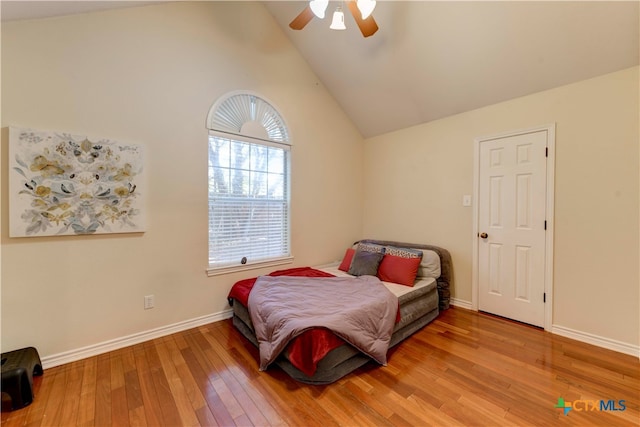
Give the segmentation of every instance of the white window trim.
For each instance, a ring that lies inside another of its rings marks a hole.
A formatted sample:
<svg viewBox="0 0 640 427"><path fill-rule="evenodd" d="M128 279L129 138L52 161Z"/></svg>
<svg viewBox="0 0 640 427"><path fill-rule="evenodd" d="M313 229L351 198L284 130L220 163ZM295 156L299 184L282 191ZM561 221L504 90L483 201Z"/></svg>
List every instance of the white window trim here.
<svg viewBox="0 0 640 427"><path fill-rule="evenodd" d="M273 258L251 262L244 264L237 264L217 266L210 264L206 270L208 277L233 273L242 271L293 263L294 258L290 252L289 256ZM254 144L259 144L265 146L269 146L281 149L285 151L291 152L292 145L287 143L271 141L228 132L213 130L208 131L210 136L216 137ZM289 199L287 203L289 204L289 221L288 225L289 229L287 232L290 236L291 219L290 194L291 189L289 187ZM290 181L287 185L290 185Z"/></svg>
<svg viewBox="0 0 640 427"><path fill-rule="evenodd" d="M239 272L256 269L276 266L294 263L294 257L292 256L287 257L271 259L264 261L259 261L242 265L235 265L223 267L211 267L206 270L207 274L209 277Z"/></svg>
<svg viewBox="0 0 640 427"><path fill-rule="evenodd" d="M268 100L256 93L249 91L235 91L219 98L210 109L207 118L207 127L210 136L245 142L252 144L258 143L262 145L275 147L291 152L291 145L288 128L284 120L280 115L277 108ZM223 122L215 121L218 109L236 95L255 97L259 99L261 103L266 105L273 114L271 125L276 126L278 131L272 140L272 135L267 127L264 128L268 135L266 139L260 135L254 135L250 128L248 134L243 134L244 126L241 122L249 117L244 117L243 110L234 109L234 105L230 106L232 112L231 116L225 116ZM290 173L291 161L289 157L289 179L287 180L288 194L287 200L289 217L287 222L289 241L288 254L283 254L279 257L260 260L243 264L231 264L215 265L209 264L206 270L208 276L214 276L293 263L294 258L291 252L291 229Z"/></svg>
<svg viewBox="0 0 640 427"><path fill-rule="evenodd" d="M212 136L227 139L244 142L252 144L260 144L265 146L269 146L291 151L292 147L292 144L284 142L280 142L272 141L261 138L251 137L235 133L209 129L208 134Z"/></svg>

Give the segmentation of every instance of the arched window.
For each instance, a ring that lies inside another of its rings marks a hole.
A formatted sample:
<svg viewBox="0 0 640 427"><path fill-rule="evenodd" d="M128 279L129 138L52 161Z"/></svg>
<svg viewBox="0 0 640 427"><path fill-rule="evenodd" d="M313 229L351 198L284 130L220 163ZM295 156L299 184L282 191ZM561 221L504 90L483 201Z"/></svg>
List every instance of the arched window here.
<svg viewBox="0 0 640 427"><path fill-rule="evenodd" d="M292 261L290 249L290 147L288 131L281 116L271 104L255 94L243 92L222 96L211 108L207 118L209 156L208 160L209 228L209 275L218 274L250 267L258 267L282 264Z"/></svg>

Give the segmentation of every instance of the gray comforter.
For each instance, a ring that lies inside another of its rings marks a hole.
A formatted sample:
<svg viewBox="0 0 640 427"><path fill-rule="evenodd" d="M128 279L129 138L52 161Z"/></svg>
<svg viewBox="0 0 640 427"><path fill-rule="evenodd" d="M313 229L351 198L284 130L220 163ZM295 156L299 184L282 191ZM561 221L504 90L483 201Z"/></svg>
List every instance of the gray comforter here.
<svg viewBox="0 0 640 427"><path fill-rule="evenodd" d="M392 332L395 324L398 306L398 299L375 276L317 278L276 276L260 276L251 290L248 301L248 307L259 345L260 361L260 370L265 370L277 357L291 340L310 328L321 327L328 329L382 365L386 365L386 357Z"/></svg>

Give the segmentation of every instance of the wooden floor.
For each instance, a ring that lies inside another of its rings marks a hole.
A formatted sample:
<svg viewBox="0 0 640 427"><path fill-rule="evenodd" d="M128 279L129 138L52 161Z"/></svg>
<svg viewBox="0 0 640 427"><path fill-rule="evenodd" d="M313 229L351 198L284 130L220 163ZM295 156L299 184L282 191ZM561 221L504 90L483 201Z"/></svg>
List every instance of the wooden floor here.
<svg viewBox="0 0 640 427"><path fill-rule="evenodd" d="M48 370L35 380L35 401L24 409L2 413L2 425L59 426L109 425L186 426L194 425L255 426L283 425L298 426L368 425L383 426L423 426L576 425L636 426L640 424L640 364L637 358L581 343L510 321L453 307L435 321L391 351L388 366L382 367L371 363L330 386L312 386L296 383L276 367L259 373L256 349L233 328L230 321L223 321ZM575 407L566 414L556 406L560 397ZM600 411L600 400L605 400L608 409L614 409L609 400L614 401L616 410Z"/></svg>

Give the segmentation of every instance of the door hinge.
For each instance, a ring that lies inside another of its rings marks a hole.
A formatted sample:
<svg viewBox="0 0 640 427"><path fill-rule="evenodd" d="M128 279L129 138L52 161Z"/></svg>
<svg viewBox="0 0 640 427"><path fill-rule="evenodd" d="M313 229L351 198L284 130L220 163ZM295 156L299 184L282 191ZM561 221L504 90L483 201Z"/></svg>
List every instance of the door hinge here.
<svg viewBox="0 0 640 427"><path fill-rule="evenodd" d="M543 303L546 303L546 293L543 293Z"/></svg>
<svg viewBox="0 0 640 427"><path fill-rule="evenodd" d="M544 230L547 230L547 222L545 219L544 224Z"/></svg>
<svg viewBox="0 0 640 427"><path fill-rule="evenodd" d="M545 147L545 157L548 157L548 147Z"/></svg>

